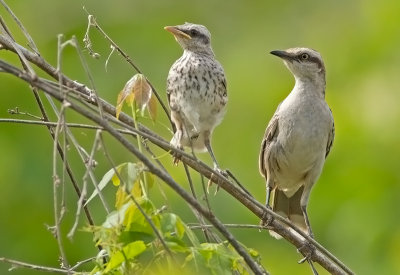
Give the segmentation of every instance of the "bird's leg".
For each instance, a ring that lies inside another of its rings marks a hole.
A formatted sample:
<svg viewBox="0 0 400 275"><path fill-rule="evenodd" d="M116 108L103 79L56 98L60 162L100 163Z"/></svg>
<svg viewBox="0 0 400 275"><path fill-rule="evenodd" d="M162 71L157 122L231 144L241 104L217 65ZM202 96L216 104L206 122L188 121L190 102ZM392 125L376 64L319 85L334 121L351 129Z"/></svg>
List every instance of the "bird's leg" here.
<svg viewBox="0 0 400 275"><path fill-rule="evenodd" d="M221 170L216 159L211 146L210 139L210 134L209 132L205 132L204 135L204 143L213 161L213 164L214 170L218 172L224 176L227 177L227 175L225 171Z"/></svg>
<svg viewBox="0 0 400 275"><path fill-rule="evenodd" d="M173 137L170 144L176 148L183 150L182 142L183 130L183 122L180 115L179 111L171 111L171 118L175 125L176 129L176 130ZM179 153L174 152L172 155L173 155L173 161L174 165L178 165L179 161L180 161L180 157Z"/></svg>
<svg viewBox="0 0 400 275"><path fill-rule="evenodd" d="M312 260L312 255L314 252L314 247L309 241L305 240L305 242L298 250L299 252L304 251L305 257L298 262L302 263L306 261L308 262L312 270L314 275L318 274L313 265ZM307 199L302 198L301 203L301 207L307 228L309 236L314 239L314 235L311 229L311 228L307 212Z"/></svg>
<svg viewBox="0 0 400 275"><path fill-rule="evenodd" d="M269 215L267 211L264 211L264 212L261 218L260 225L261 226L265 227L269 225L273 220L273 217ZM270 196L272 189L268 183L266 185L266 201L265 206L269 209L271 209L270 204L269 206Z"/></svg>
<svg viewBox="0 0 400 275"><path fill-rule="evenodd" d="M304 244L299 248L297 250L306 256L302 259L297 262L300 264L301 264L307 261L313 273L313 275L318 275L318 273L314 266L312 259L312 255L313 255L315 249L313 245L308 241L306 240Z"/></svg>
<svg viewBox="0 0 400 275"><path fill-rule="evenodd" d="M177 129L177 130L174 135L174 137L173 139L177 141L175 144L173 144L175 147L181 150L183 150L183 148L180 144L182 143L180 142L182 137L182 130ZM179 153L175 152L173 154L173 161L174 165L178 165L179 161L180 161L180 157Z"/></svg>
<svg viewBox="0 0 400 275"><path fill-rule="evenodd" d="M213 161L214 170L218 173L222 175L227 178L228 178L228 174L225 171L221 170L216 159L211 146L210 141L210 132L205 132L204 135L204 143ZM211 178L210 179L207 186L207 192L209 192L209 187L210 187L212 183ZM215 194L217 193L219 189L219 184L216 189Z"/></svg>
<svg viewBox="0 0 400 275"><path fill-rule="evenodd" d="M301 210L302 210L305 221L307 227L308 233L309 236L314 239L314 236L312 231L311 228L308 216L307 211L306 209L307 205L301 205Z"/></svg>

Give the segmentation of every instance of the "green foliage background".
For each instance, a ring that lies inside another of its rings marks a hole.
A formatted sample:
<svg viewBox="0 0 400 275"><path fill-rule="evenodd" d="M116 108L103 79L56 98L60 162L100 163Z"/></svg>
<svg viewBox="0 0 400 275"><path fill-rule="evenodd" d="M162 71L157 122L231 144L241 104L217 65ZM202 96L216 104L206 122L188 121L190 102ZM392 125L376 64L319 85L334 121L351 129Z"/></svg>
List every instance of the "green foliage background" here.
<svg viewBox="0 0 400 275"><path fill-rule="evenodd" d="M126 1L69 1L31 0L27 1L7 1L33 37L45 58L56 64L57 34L62 33L68 38L75 34L81 42L88 22L83 6L96 16L99 23L139 66L164 98L166 77L170 66L181 54L181 49L162 27L189 21L206 25L213 35L213 48L227 74L229 95L228 112L222 124L216 129L213 140L214 151L222 167L231 169L260 202L264 200L264 183L258 172L258 151L264 130L277 105L291 90L295 81L279 59L268 54L272 50L300 46L311 47L321 52L327 69L327 100L333 112L336 126L336 138L322 175L311 196L309 210L313 230L318 240L359 274L400 274L400 222L399 218L400 184L400 110L398 106L400 101L400 2L396 0L372 1L307 1L215 1L211 0L193 1ZM58 251L56 242L45 226L54 224L52 200L52 143L45 127L2 123L0 129L0 255L38 264L53 266L57 264ZM284 241L276 241L264 232L243 229L232 231L239 240L260 252L265 265L272 274L310 274L309 267L295 264L300 257L292 246ZM135 71L117 55L112 56L106 73L104 63L109 51L108 45L102 37L92 30L93 48L101 54L101 60L93 60L86 55L100 95L111 102L116 102L117 94ZM0 74L0 117L10 117L6 110L16 106L30 113L39 114L30 90L25 84L11 76ZM221 191L210 199L217 216L227 223L258 223L258 219ZM72 242L64 240L69 260L72 264L96 253L89 233L79 231ZM68 47L64 53L63 71L73 79L88 83L75 51ZM181 216L185 222L196 221L188 208L166 187L170 209ZM73 222L76 196L67 182L67 217L63 224L63 233L67 233ZM187 187L181 168L172 167L170 156L161 159L172 172L176 180ZM94 133L74 130L80 141L89 150ZM122 148L111 142L116 162L131 161ZM97 223L101 223L106 217L98 202L93 202L92 209ZM95 173L99 179L110 168L102 155ZM162 126L148 124L169 140L170 135ZM81 180L84 171L81 165L76 165L76 177ZM16 270L12 274L39 274L31 270ZM0 57L15 61L11 54L0 50ZM24 41L13 23L11 29L19 41ZM161 196L155 191L152 200L164 204ZM8 22L12 22L9 16L1 7L0 13ZM9 266L0 262L0 273L4 274ZM115 190L109 187L107 195L112 202ZM81 121L70 111L68 117L70 121ZM205 155L199 157L211 165L211 160ZM200 180L195 176L196 185L200 186ZM80 228L86 224L82 218ZM71 153L72 160L77 158Z"/></svg>

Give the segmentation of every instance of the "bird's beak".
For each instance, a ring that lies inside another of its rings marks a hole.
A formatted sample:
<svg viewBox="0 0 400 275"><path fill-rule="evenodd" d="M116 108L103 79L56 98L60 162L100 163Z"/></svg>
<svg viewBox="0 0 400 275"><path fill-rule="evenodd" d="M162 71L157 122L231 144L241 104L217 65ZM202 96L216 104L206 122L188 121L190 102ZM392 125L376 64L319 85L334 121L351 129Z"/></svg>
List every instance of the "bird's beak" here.
<svg viewBox="0 0 400 275"><path fill-rule="evenodd" d="M288 60L292 58L292 57L288 52L281 50L273 50L275 51L271 51L270 54L277 56L283 59Z"/></svg>
<svg viewBox="0 0 400 275"><path fill-rule="evenodd" d="M192 39L191 36L190 36L184 32L178 29L177 27L173 26L167 26L165 27L164 28L164 29L171 33L176 37L174 38L180 37L188 39Z"/></svg>

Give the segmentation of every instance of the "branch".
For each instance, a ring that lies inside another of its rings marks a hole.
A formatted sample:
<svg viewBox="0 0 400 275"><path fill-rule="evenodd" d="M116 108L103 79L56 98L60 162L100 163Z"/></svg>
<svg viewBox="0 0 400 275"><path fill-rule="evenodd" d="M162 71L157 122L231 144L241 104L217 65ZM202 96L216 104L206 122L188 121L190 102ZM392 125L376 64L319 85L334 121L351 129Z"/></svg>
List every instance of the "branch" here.
<svg viewBox="0 0 400 275"><path fill-rule="evenodd" d="M169 143L149 129L141 125L135 130L132 118L122 113L119 121L115 119L115 107L100 98L93 97L93 92L84 85L71 80L63 74L61 78L60 73L39 56L0 35L0 43L3 48L22 54L26 59L36 65L55 79L60 81L68 91L70 108L96 123L103 129L111 134L114 138L147 166L149 170L167 184L211 223L232 245L245 260L248 265L257 275L265 272L250 257L221 222L209 211L199 204L195 198L188 193L177 183L171 177L165 170L159 168L140 152L114 127L110 125L109 121L125 128L132 135L142 137L166 151L181 155L182 162L217 184L251 211L260 218L267 213L267 218L272 221L267 229L275 231L298 248L310 243L316 249L312 251L300 251L305 255L312 252L311 259L317 262L332 274L352 274L354 273L328 251L288 221L270 210L247 193L233 185L229 180L217 173L210 167L181 150L171 147ZM12 74L62 102L64 98L59 92L57 85L27 72L22 71L7 63L0 60L0 70ZM88 104L100 106L105 113L106 120L97 114Z"/></svg>
<svg viewBox="0 0 400 275"><path fill-rule="evenodd" d="M350 270L330 253L314 240L310 238L286 220L270 210L243 191L232 184L224 177L215 173L214 170L198 160L193 159L190 155L182 152L182 161L219 185L225 190L239 201L260 218L267 212L272 221L269 228L275 231L294 245L299 248L305 245L306 240L317 248L311 255L312 260L317 262L327 270L334 274L353 274ZM236 240L232 236L212 213L207 211L191 196L164 171L158 168L143 155L116 130L98 116L71 101L70 108L93 121L101 126L112 135L123 145L143 162L148 167L151 172L155 174L174 189L178 194L194 207L220 231L224 236L243 257L252 269L261 272L256 265L251 266L251 259L247 258L241 249L240 245L234 245ZM0 60L0 68L22 79L49 94L58 100L62 100L62 96L48 82L41 79L31 79L30 75ZM140 134L155 144L166 150L173 150L168 142L164 141L159 137L147 129L142 126ZM128 129L139 134L139 131L133 128L133 126L125 125ZM283 225L291 226L298 234L295 234ZM311 251L301 251L305 255Z"/></svg>
<svg viewBox="0 0 400 275"><path fill-rule="evenodd" d="M11 270L16 268L19 267L36 270L45 272L49 272L67 274L85 274L87 273L73 271L73 273L71 270L55 268L51 267L42 266L23 262L6 258L2 257L0 257L0 262L3 262L11 264L13 266L9 269Z"/></svg>
<svg viewBox="0 0 400 275"><path fill-rule="evenodd" d="M88 26L87 31L86 31L84 40L85 46L89 51L93 53L93 51L91 48L91 44L89 36L89 33L90 27L95 27L104 37L110 43L112 47L112 51L117 50L124 58L138 73L142 74L141 70L139 68L125 52L116 44L100 26L97 22L94 16L88 13L88 12L84 7L84 9L88 15ZM152 84L148 79L146 79L155 95L158 101L162 107L172 126L172 127L176 127L172 121L168 110L158 93Z"/></svg>

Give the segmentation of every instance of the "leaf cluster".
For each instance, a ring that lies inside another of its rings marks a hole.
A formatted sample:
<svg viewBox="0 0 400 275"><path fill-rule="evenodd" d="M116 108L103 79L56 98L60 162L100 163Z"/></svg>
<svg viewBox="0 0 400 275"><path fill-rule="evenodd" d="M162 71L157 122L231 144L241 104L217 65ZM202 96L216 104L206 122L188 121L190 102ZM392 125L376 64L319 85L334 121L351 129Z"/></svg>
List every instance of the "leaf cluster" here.
<svg viewBox="0 0 400 275"><path fill-rule="evenodd" d="M98 187L102 189L111 181L116 189L115 210L109 214L101 226L94 226L87 229L95 234L94 235L97 245L101 245L105 251L100 251L96 266L90 274L171 274L178 271L187 274L230 274L234 272L238 274L251 274L241 256L229 245L227 241L220 243L201 243L194 232L185 224L179 216L162 208L158 209L148 196L142 181L146 178L147 188L153 188L153 175L146 171L144 165L140 163L124 163L106 173ZM155 233L153 228L145 216L149 217L151 222L162 237L166 246L165 248ZM257 251L248 248L250 254L259 261L260 257ZM89 199L88 203L98 195L96 190ZM103 262L104 252L106 252L107 261Z"/></svg>

